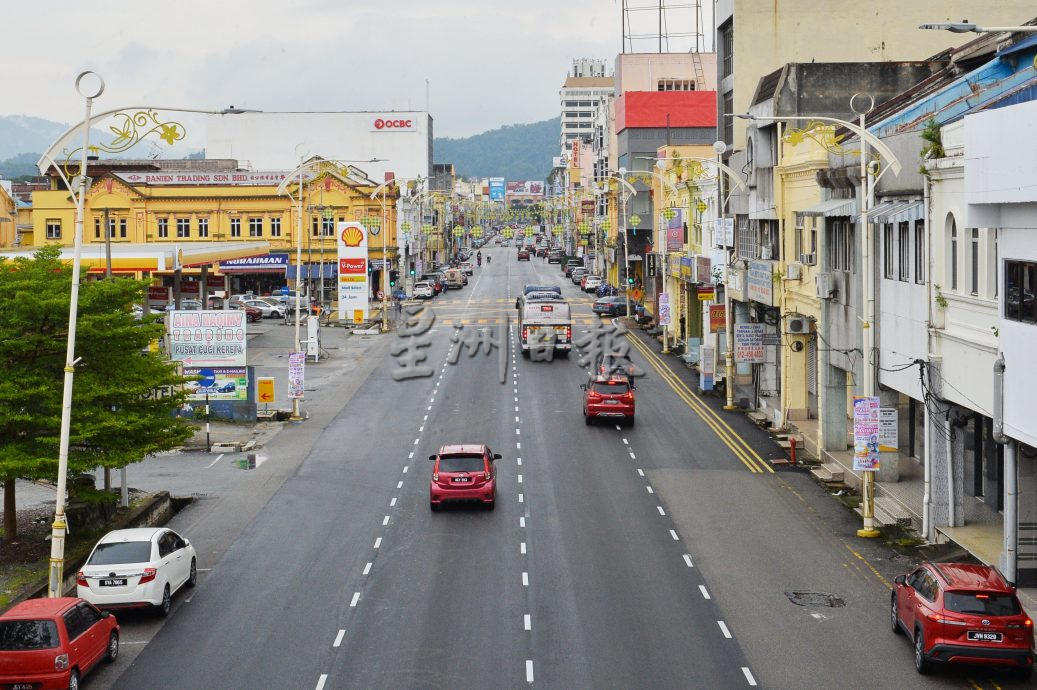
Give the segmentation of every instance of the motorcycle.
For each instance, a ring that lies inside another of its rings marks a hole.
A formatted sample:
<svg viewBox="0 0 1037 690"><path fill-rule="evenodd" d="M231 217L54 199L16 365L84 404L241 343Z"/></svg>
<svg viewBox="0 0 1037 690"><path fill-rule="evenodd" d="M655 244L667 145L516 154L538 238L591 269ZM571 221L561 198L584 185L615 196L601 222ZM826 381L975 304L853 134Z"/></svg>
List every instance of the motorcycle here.
<svg viewBox="0 0 1037 690"><path fill-rule="evenodd" d="M487 259L487 264L490 264L492 260L492 257L488 256Z"/></svg>
<svg viewBox="0 0 1037 690"><path fill-rule="evenodd" d="M482 263L482 258L480 257L478 258L477 259L477 266L480 267L481 267Z"/></svg>

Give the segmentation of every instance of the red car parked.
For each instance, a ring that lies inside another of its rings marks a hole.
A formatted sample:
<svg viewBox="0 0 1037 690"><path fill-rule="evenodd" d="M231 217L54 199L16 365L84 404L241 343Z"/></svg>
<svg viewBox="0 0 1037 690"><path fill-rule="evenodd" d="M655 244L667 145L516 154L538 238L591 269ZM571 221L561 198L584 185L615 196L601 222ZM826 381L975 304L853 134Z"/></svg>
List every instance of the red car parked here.
<svg viewBox="0 0 1037 690"><path fill-rule="evenodd" d="M81 678L103 659L114 663L119 653L119 627L114 615L101 611L82 599L73 597L32 599L21 602L0 617L0 688L30 688L34 690L64 689L77 690Z"/></svg>
<svg viewBox="0 0 1037 690"><path fill-rule="evenodd" d="M480 501L487 510L494 510L496 492L494 460L500 459L501 455L492 453L488 446L476 444L444 445L437 454L429 456L434 463L430 485L430 507L432 511L438 510L444 501L470 499Z"/></svg>
<svg viewBox="0 0 1037 690"><path fill-rule="evenodd" d="M582 384L581 388L585 391L584 398L583 411L586 425L591 425L597 418L618 419L630 426L634 426L635 418L635 408L634 387L628 378L614 375L610 377L602 376L595 378L590 384Z"/></svg>
<svg viewBox="0 0 1037 690"><path fill-rule="evenodd" d="M913 640L915 668L921 674L929 673L936 663L970 663L999 665L1014 668L1025 678L1031 675L1034 662L1034 639L1033 622L1020 605L1013 586L1009 585L993 567L961 563L924 563L908 575L897 576L891 598L891 622L894 633L905 633Z"/></svg>

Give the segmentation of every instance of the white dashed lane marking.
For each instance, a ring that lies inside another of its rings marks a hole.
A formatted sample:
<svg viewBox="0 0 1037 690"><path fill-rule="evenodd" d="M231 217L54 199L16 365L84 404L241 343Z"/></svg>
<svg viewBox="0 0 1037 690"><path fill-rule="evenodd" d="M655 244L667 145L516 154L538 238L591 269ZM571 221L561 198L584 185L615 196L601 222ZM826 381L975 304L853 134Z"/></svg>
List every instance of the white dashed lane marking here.
<svg viewBox="0 0 1037 690"><path fill-rule="evenodd" d="M732 636L724 621L720 620L721 621L717 621L718 625L720 628L725 638L731 639Z"/></svg>
<svg viewBox="0 0 1037 690"><path fill-rule="evenodd" d="M750 686L757 686L757 683L754 678L748 667L742 667L742 671L747 681ZM528 671L528 662L527 663L527 673Z"/></svg>
<svg viewBox="0 0 1037 690"><path fill-rule="evenodd" d="M531 630L531 616L528 614L524 614L524 628L527 632Z"/></svg>
<svg viewBox="0 0 1037 690"><path fill-rule="evenodd" d="M337 634L334 642L332 647L339 647L343 639L345 633L345 629L340 629Z"/></svg>
<svg viewBox="0 0 1037 690"><path fill-rule="evenodd" d="M686 563L689 568L692 568L693 566L692 560L689 554L684 554L683 557Z"/></svg>
<svg viewBox="0 0 1037 690"><path fill-rule="evenodd" d="M370 573L373 564L372 562L368 562L365 566L365 567L362 574L366 576Z"/></svg>
<svg viewBox="0 0 1037 690"><path fill-rule="evenodd" d="M319 678L318 682L316 686L316 690L323 690L324 687L327 680L327 674L321 674ZM528 668L527 671L528 673Z"/></svg>
<svg viewBox="0 0 1037 690"><path fill-rule="evenodd" d="M701 593L704 598L708 600L711 599L710 595L707 589L704 585L699 585L699 588Z"/></svg>
<svg viewBox="0 0 1037 690"><path fill-rule="evenodd" d="M355 592L351 601L350 606L351 607L355 607L357 604L360 598L360 592Z"/></svg>
<svg viewBox="0 0 1037 690"><path fill-rule="evenodd" d="M657 509L660 514L660 515L664 516L666 515L665 511L662 506L657 506Z"/></svg>
<svg viewBox="0 0 1037 690"><path fill-rule="evenodd" d="M674 541L679 541L679 537L675 530L670 529L670 534Z"/></svg>
<svg viewBox="0 0 1037 690"><path fill-rule="evenodd" d="M380 546L383 539L380 537L375 540L373 548L378 550Z"/></svg>

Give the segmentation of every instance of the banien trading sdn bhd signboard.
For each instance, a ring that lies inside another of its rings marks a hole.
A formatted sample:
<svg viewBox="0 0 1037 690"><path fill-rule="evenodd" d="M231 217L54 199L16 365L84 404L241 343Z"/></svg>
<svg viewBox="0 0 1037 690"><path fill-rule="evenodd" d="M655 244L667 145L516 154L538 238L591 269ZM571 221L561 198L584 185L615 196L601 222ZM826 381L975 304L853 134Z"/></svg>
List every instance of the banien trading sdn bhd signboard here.
<svg viewBox="0 0 1037 690"><path fill-rule="evenodd" d="M367 230L362 224L355 222L339 222L337 230L339 320L358 322L357 315L362 317L359 321L366 322L369 316L368 235Z"/></svg>

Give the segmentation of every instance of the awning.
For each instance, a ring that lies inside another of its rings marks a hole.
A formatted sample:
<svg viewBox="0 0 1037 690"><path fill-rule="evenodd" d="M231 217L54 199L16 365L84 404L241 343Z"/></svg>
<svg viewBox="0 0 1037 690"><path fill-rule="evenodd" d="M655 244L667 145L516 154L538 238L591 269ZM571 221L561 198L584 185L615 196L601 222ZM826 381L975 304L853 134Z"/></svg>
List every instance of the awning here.
<svg viewBox="0 0 1037 690"><path fill-rule="evenodd" d="M886 201L875 206L868 211L868 220L873 223L880 224L888 222L886 219L893 214L911 205L913 202L905 200L899 199L895 200Z"/></svg>
<svg viewBox="0 0 1037 690"><path fill-rule="evenodd" d="M797 212L805 216L821 216L825 217L842 216L851 216L856 215L856 199L830 199L814 206Z"/></svg>
<svg viewBox="0 0 1037 690"><path fill-rule="evenodd" d="M643 259L641 255L634 254L627 257L627 261L642 261Z"/></svg>
<svg viewBox="0 0 1037 690"><path fill-rule="evenodd" d="M914 201L902 208L897 210L888 216L886 222L893 223L917 221L922 219L924 210L924 205L922 201Z"/></svg>

